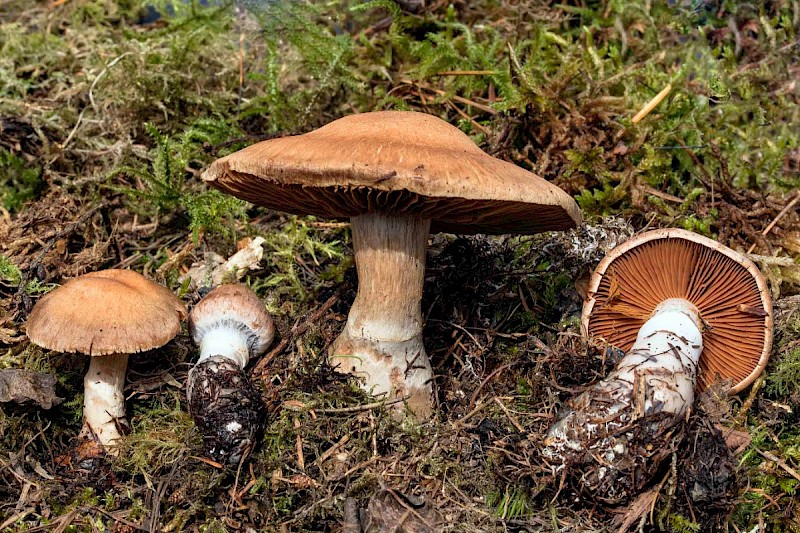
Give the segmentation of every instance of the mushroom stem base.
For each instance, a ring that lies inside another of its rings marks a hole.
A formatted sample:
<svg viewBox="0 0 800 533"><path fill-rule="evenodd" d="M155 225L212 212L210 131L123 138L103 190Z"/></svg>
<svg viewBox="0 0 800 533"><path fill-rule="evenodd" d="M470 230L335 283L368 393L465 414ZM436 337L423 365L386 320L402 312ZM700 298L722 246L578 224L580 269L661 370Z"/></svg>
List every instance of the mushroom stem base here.
<svg viewBox="0 0 800 533"><path fill-rule="evenodd" d="M125 375L129 354L113 354L111 355L91 357L89 368L84 378L84 426L81 433L91 436L110 454L116 454L115 444L122 436L120 428L127 427L123 392L125 380Z"/></svg>
<svg viewBox="0 0 800 533"><path fill-rule="evenodd" d="M190 369L187 380L187 395L188 409L200 432L206 452L215 460L227 465L236 465L249 455L256 443L263 427L265 418L260 394L249 380L247 375L237 362L223 356L213 356L203 359Z"/></svg>
<svg viewBox="0 0 800 533"><path fill-rule="evenodd" d="M423 419L430 416L432 405L432 369L423 345L421 335L403 342L386 342L355 337L346 329L335 342L333 353L329 358L331 365L338 369L352 374L362 380L362 388L376 396L384 396L387 401L405 398L405 402L417 418Z"/></svg>
<svg viewBox="0 0 800 533"><path fill-rule="evenodd" d="M547 433L543 454L553 461L556 471L571 465L579 477L582 487L604 501L614 503L638 491L657 470L664 457L661 452L669 449L668 442L675 434L675 426L693 403L698 364L703 345L698 310L686 300L670 298L657 307L653 316L641 327L635 343L609 376L568 402L568 406Z"/></svg>

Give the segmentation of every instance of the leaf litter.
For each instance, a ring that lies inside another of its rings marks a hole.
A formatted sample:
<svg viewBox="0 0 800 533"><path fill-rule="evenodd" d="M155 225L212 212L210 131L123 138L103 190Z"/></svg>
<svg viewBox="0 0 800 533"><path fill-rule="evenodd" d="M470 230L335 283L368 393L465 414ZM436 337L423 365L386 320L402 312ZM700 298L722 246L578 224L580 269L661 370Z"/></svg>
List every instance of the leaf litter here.
<svg viewBox="0 0 800 533"><path fill-rule="evenodd" d="M229 5L181 4L155 22L139 23L151 3L70 2L13 3L3 8L0 113L0 367L49 373L63 402L57 410L0 405L0 529L137 531L328 530L372 523L368 513L405 517L431 530L492 531L715 530L730 522L743 531L763 522L774 528L793 527L800 375L797 256L797 144L797 7L785 1L754 7L705 2L630 9L612 2L600 10L546 3L437 3L405 10L380 1L354 12L320 4L278 3L273 9L242 4L246 25ZM438 114L464 129L490 153L532 169L576 196L590 224L572 234L501 238L434 236L429 252L424 301L426 347L434 363L439 414L423 427L392 419L386 408L326 366L324 352L342 327L356 288L347 225L286 216L207 195L197 175L213 158L267 136L304 132L347 113L381 108L408 108ZM623 506L598 505L550 470L541 455L542 438L564 400L612 370L615 356L584 342L578 333L581 281L605 252L636 229L680 225L752 254L767 275L779 310L775 352L764 379L737 398L703 396L665 448L669 455L654 485ZM233 257L240 238L263 239L264 257L240 274L268 303L280 334L278 344L249 370L269 413L263 438L249 462L231 472L201 455L201 438L186 414L183 386L195 350L185 333L160 351L158 361L132 356L127 386L133 427L118 458L85 469L71 458L80 417L83 360L41 351L24 339L24 318L41 293L71 277L102 268L135 268L194 302L201 296L180 279L209 254ZM630 118L669 83L673 90L637 125Z"/></svg>

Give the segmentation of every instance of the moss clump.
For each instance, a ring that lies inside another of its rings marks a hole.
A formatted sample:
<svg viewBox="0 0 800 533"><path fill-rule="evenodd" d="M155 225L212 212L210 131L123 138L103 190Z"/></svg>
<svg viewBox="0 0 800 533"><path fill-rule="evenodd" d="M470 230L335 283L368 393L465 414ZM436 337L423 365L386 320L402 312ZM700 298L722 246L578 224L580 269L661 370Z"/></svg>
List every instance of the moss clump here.
<svg viewBox="0 0 800 533"><path fill-rule="evenodd" d="M12 285L18 285L22 279L22 273L19 268L4 255L0 255L0 280L10 283Z"/></svg>
<svg viewBox="0 0 800 533"><path fill-rule="evenodd" d="M245 220L245 203L237 199L206 188L196 179L203 162L196 159L204 147L218 142L231 133L227 124L210 120L199 120L187 128L176 141L163 134L152 124L145 125L155 145L148 154L150 162L147 166L125 166L112 170L109 180L119 176L133 178L132 183L121 186L114 184L113 189L125 193L129 199L128 208L146 219L155 219L156 223L170 224L174 227L187 227L196 242L201 233L217 233L231 240L236 235L235 222Z"/></svg>
<svg viewBox="0 0 800 533"><path fill-rule="evenodd" d="M131 418L132 433L126 436L120 445L120 453L114 464L115 468L130 475L141 475L147 484L152 487L152 479L173 465L185 462L193 448L199 449L199 438L191 432L193 426L190 415L182 408L176 394L171 398L149 409L137 404Z"/></svg>
<svg viewBox="0 0 800 533"><path fill-rule="evenodd" d="M0 148L0 205L10 211L17 211L25 201L34 197L42 189L44 184L41 179L40 169L31 166L18 157L5 149Z"/></svg>
<svg viewBox="0 0 800 533"><path fill-rule="evenodd" d="M289 216L285 219L278 221L278 225L271 231L263 234L267 251L265 275L253 282L253 289L258 292L268 294L268 309L273 313L281 315L296 315L304 309L309 297L325 287L336 285L342 281L346 270L352 266L352 258L345 259L343 240L347 238L345 231L347 224L331 223L320 223L312 217Z"/></svg>
<svg viewBox="0 0 800 533"><path fill-rule="evenodd" d="M800 313L791 310L788 318L779 322L778 341L778 355L771 363L767 379L766 391L775 397L782 398L789 397L794 405L800 405L800 344L798 340L800 336Z"/></svg>
<svg viewBox="0 0 800 533"><path fill-rule="evenodd" d="M410 14L406 2L177 2L166 0L92 0L33 4L14 0L0 14L0 340L0 366L25 366L55 373L67 402L56 412L0 411L0 459L25 450L25 460L0 471L0 508L15 509L25 484L11 472L36 480L42 490L18 528L53 524L78 502L81 510L70 529L114 528L104 510L149 529L264 529L323 530L340 527L345 497L365 504L380 486L431 500L462 530L552 529L599 530L609 525L613 513L558 494L559 481L539 460L542 435L566 395L607 372L614 359L590 350L579 338L576 318L581 302L574 285L603 254L578 238L432 238L425 287L426 348L435 364L440 413L420 428L392 421L366 394L323 364L327 346L342 328L356 283L345 225L273 213L208 191L197 177L213 159L267 137L302 133L350 112L404 108L432 113L454 123L494 155L530 169L574 194L594 228L603 214L623 217L631 227L678 226L716 237L727 245L793 261L792 234L800 220L794 209L777 218L790 199L784 193L799 187L796 7L790 2L692 4L608 2L601 8L556 3L495 1L428 3L428 9ZM77 274L108 267L134 268L177 289L179 276L208 252L229 256L239 235L266 238L264 265L247 279L275 312L282 343L271 364L252 372L270 412L270 429L250 462L237 474L200 461L197 437L182 410L181 384L194 349L185 337L171 343L169 361L159 365L134 364L129 377L133 431L119 460L84 479L67 460L80 420L83 358L46 354L24 342L23 317L42 289ZM731 523L749 531L761 520L774 530L788 529L798 486L767 452L797 471L798 327L783 328L765 383L741 418L755 438L740 460L751 490L743 489ZM670 477L659 495L655 528L689 531L708 522L676 502L683 489ZM630 118L669 83L673 90L649 115L635 125ZM796 276L771 276L782 296L797 293ZM37 463L54 479L38 476Z"/></svg>

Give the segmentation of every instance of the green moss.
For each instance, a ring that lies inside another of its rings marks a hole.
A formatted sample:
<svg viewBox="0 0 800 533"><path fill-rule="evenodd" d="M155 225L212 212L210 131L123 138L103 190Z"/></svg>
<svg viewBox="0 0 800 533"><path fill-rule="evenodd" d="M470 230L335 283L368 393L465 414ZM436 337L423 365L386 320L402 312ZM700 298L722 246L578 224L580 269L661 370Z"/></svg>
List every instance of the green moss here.
<svg viewBox="0 0 800 533"><path fill-rule="evenodd" d="M675 513L670 513L667 520L671 531L675 533L696 533L701 531L701 525L682 515Z"/></svg>
<svg viewBox="0 0 800 533"><path fill-rule="evenodd" d="M41 179L41 170L4 149L0 147L0 204L6 209L13 212L18 210L24 202L35 197L42 188L44 184Z"/></svg>
<svg viewBox="0 0 800 533"><path fill-rule="evenodd" d="M164 135L151 123L146 126L153 143L148 158L151 163L120 167L111 172L109 179L119 176L134 178L134 183L123 186L113 186L114 190L124 192L130 200L128 204L129 209L148 218L166 217L170 220L188 228L196 241L201 233L217 233L229 239L235 238L234 222L245 219L245 203L235 198L207 188L193 178L206 158L203 147L220 141L231 133L229 125L218 121L202 119L197 121L181 133L177 141ZM142 185L135 183L137 177Z"/></svg>
<svg viewBox="0 0 800 533"><path fill-rule="evenodd" d="M258 116L264 123L264 132L294 131L302 130L319 122L318 114L343 90L354 98L351 104L359 101L366 87L358 69L353 68L354 43L350 35L333 31L341 24L347 24L340 11L312 3L292 2L265 2L249 4L250 13L259 23L266 54L262 71L249 75L260 92L246 104L243 110L243 117ZM287 69L287 63L293 66Z"/></svg>
<svg viewBox="0 0 800 533"><path fill-rule="evenodd" d="M228 529L222 520L212 519L207 522L203 524L200 528L201 533L227 533Z"/></svg>
<svg viewBox="0 0 800 533"><path fill-rule="evenodd" d="M782 329L779 341L779 355L776 362L767 375L767 384L766 389L770 394L780 397L785 397L796 393L800 388L800 346L795 346L796 340L800 335L800 316L793 316ZM788 349L780 350L785 345Z"/></svg>
<svg viewBox="0 0 800 533"><path fill-rule="evenodd" d="M35 29L19 23L6 23L2 25L0 44L0 95L9 99L23 99L30 94L48 90L55 82L48 73L60 70L73 61L74 57L65 39L44 27Z"/></svg>
<svg viewBox="0 0 800 533"><path fill-rule="evenodd" d="M530 512L531 508L528 495L524 488L507 486L501 491L490 492L486 497L486 504L491 508L494 515L504 520L512 520L520 517Z"/></svg>
<svg viewBox="0 0 800 533"><path fill-rule="evenodd" d="M351 265L353 259L345 259L341 238L344 228L314 228L315 218L309 217L288 216L286 222L277 230L264 235L268 275L252 283L253 289L259 292L267 291L271 297L268 306L271 312L279 314L297 313L309 296L308 288L317 289L324 283L340 282L346 269Z"/></svg>
<svg viewBox="0 0 800 533"><path fill-rule="evenodd" d="M199 437L192 431L193 423L189 415L181 406L176 393L166 402L157 404L149 408L138 402L134 404L134 411L130 416L132 428L131 434L126 436L120 444L120 454L114 462L114 468L130 475L142 476L147 484L152 487L151 478L164 472L166 468L186 461L193 447L199 449Z"/></svg>
<svg viewBox="0 0 800 533"><path fill-rule="evenodd" d="M0 279L14 285L18 285L22 279L22 273L19 268L4 255L0 254Z"/></svg>

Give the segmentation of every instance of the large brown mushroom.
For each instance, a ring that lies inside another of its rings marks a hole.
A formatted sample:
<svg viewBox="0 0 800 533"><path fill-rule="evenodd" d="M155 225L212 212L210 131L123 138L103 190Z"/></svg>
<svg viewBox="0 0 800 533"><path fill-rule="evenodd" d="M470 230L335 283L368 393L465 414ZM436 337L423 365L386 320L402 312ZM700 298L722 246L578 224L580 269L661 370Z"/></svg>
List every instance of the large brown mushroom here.
<svg viewBox="0 0 800 533"><path fill-rule="evenodd" d="M582 220L577 205L564 191L518 166L486 155L460 130L434 116L413 112L386 111L347 116L307 134L261 142L214 162L202 178L222 191L257 204L282 211L351 221L359 287L344 330L329 352L329 361L341 371L363 377L365 390L395 398L407 396L409 408L421 418L430 413L432 370L423 345L421 305L426 247L430 230L469 234L532 233L573 228Z"/></svg>
<svg viewBox="0 0 800 533"><path fill-rule="evenodd" d="M94 437L103 448L113 453L115 444L121 435L119 428L126 424L123 387L129 354L158 348L171 340L180 330L180 323L186 316L186 306L169 290L144 278L141 274L128 270L103 270L71 279L39 300L29 316L26 327L28 336L33 343L54 351L86 354L92 356L84 381L84 422L82 432L86 437Z"/></svg>
<svg viewBox="0 0 800 533"><path fill-rule="evenodd" d="M647 483L668 450L665 441L693 403L695 394L720 380L731 380L730 393L738 392L751 383L765 368L771 349L773 319L770 296L763 277L753 263L740 254L708 238L681 229L663 229L642 233L612 250L598 266L591 279L582 317L583 332L597 342L626 352L612 373L569 402L548 433L544 455L556 460L559 468L576 464L584 486L606 501L618 501Z"/></svg>

